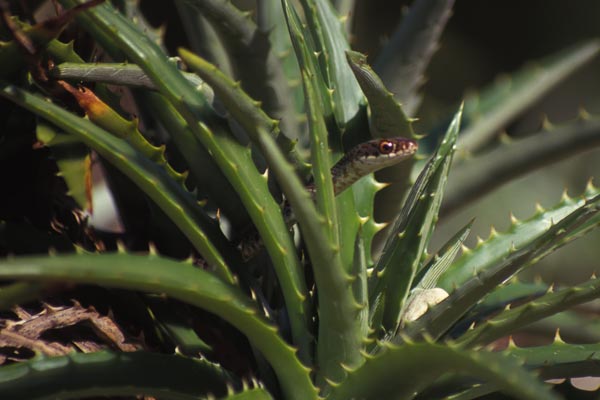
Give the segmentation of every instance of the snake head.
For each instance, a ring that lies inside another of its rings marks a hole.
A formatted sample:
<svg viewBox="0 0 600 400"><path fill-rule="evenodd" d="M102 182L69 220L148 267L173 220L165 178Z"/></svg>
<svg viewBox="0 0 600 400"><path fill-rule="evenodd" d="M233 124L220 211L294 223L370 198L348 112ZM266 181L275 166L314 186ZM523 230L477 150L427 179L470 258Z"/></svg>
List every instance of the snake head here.
<svg viewBox="0 0 600 400"><path fill-rule="evenodd" d="M400 137L376 139L365 142L358 145L345 154L331 170L334 181L334 190L336 194L343 191L359 179L364 176L383 168L391 166L414 155L418 148L417 142L411 139Z"/></svg>
<svg viewBox="0 0 600 400"><path fill-rule="evenodd" d="M418 149L418 144L415 140L402 137L393 137L389 138L376 139L365 142L352 149L347 155L354 159L358 163L363 164L372 172L395 164L415 154Z"/></svg>

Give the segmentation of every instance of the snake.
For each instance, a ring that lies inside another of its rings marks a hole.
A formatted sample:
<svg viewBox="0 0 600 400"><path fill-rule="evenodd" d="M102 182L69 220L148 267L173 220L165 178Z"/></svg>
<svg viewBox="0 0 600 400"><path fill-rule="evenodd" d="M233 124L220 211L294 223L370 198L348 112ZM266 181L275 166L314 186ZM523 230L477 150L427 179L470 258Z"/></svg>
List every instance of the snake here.
<svg viewBox="0 0 600 400"><path fill-rule="evenodd" d="M341 158L331 169L334 193L336 196L346 190L363 177L379 170L396 164L414 155L418 149L418 144L415 140L398 136L389 138L375 139L360 143L344 154ZM253 231L250 235L246 236L237 244L243 259L247 261L255 256L262 247L262 242L257 231ZM282 208L284 219L288 227L294 226L296 220L289 202L284 201ZM317 187L311 182L304 186L314 199Z"/></svg>

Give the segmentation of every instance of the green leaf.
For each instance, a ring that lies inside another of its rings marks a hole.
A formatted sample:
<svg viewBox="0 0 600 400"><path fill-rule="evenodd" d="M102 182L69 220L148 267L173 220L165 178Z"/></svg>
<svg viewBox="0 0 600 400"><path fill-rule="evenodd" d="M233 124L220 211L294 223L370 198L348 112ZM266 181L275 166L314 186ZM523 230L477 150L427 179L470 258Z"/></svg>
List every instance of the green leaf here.
<svg viewBox="0 0 600 400"><path fill-rule="evenodd" d="M15 400L42 400L84 398L100 396L133 396L142 394L168 400L195 400L201 395L211 394L224 395L227 391L227 385L231 383L226 373L221 369L206 361L178 356L145 352L115 353L107 351L90 353L73 353L67 356L55 357L39 356L31 360L0 367L0 391L5 398Z"/></svg>
<svg viewBox="0 0 600 400"><path fill-rule="evenodd" d="M299 133L295 109L292 99L292 95L283 71L280 60L272 50L267 33L261 31L252 19L250 13L244 13L234 6L230 1L220 0L185 0L187 4L195 8L205 17L210 20L220 35L226 38L230 46L229 53L234 60L234 67L236 75L240 79L245 90L253 97L261 101L265 111L273 117L281 120L282 130L288 137L295 139L299 137Z"/></svg>
<svg viewBox="0 0 600 400"><path fill-rule="evenodd" d="M352 186L352 190L354 197L354 212L359 216L360 228L359 233L362 237L363 244L369 268L373 266L373 256L372 245L375 235L381 230L384 225L377 222L374 216L375 202L376 193L385 186L376 181L375 177L371 174L360 179ZM348 220L350 217L345 214L341 213L342 219ZM403 162L410 162L410 159Z"/></svg>
<svg viewBox="0 0 600 400"><path fill-rule="evenodd" d="M411 288L415 276L420 266L436 221L446 181L455 147L455 142L460 128L461 109L457 113L436 153L422 172L423 175L415 186L415 193L410 195L405 208L396 221L381 256L374 269L380 276L371 298L381 295L386 296L383 317L383 328L389 332L396 331L404 305Z"/></svg>
<svg viewBox="0 0 600 400"><path fill-rule="evenodd" d="M295 56L288 29L285 16L283 12L283 6L281 1L260 1L256 3L257 11L257 23L262 31L268 33L272 49L280 60L285 75L288 81L288 85L293 94L293 98L297 114L297 118L301 119L304 111L304 98L302 88L300 81L300 71L298 61ZM303 130L300 137L303 137Z"/></svg>
<svg viewBox="0 0 600 400"><path fill-rule="evenodd" d="M295 143L279 132L279 122L269 117L263 110L260 102L254 100L241 89L240 85L229 78L215 66L204 60L200 57L184 49L180 49L179 53L182 59L209 85L213 88L219 99L231 114L242 126L253 142L257 143L257 136L260 131L270 134L277 138L278 143L282 149L299 170L304 169L304 164L300 157L294 149Z"/></svg>
<svg viewBox="0 0 600 400"><path fill-rule="evenodd" d="M553 379L592 376L600 376L599 362L600 350L600 345L596 343L590 344L569 344L564 342L557 336L552 344L543 346L535 346L524 348L512 346L502 352L513 357L524 361L527 368L536 370L542 379Z"/></svg>
<svg viewBox="0 0 600 400"><path fill-rule="evenodd" d="M303 73L303 81L308 111L309 129L311 136L311 150L314 180L316 187L316 201L320 216L324 221L323 226L327 241L319 246L327 245L332 253L333 262L316 262L311 253L313 267L319 298L319 337L317 343L317 355L322 377L338 382L343 376L342 364L348 366L357 366L363 361L360 351L364 337L359 314L363 310L355 299L349 276L351 266L342 262L352 260L351 256L342 260L340 237L346 233L351 233L351 242L346 235L346 247L352 255L354 248L349 243L354 243L355 233L358 228L358 217L351 231L346 230L346 224L338 224L338 219L330 164L327 132L310 74Z"/></svg>
<svg viewBox="0 0 600 400"><path fill-rule="evenodd" d="M195 136L212 156L227 179L238 194L260 234L274 264L287 271L288 278L300 272L294 269L297 264L290 261L295 248L290 238L278 204L270 194L265 177L255 168L249 149L240 143L226 131L225 122L216 116L207 107L206 99L200 93L162 53L159 48L152 43L127 20L108 4L105 3L81 15L87 17L85 28L110 34L111 41L132 60L137 63L152 80L160 91L183 117ZM290 293L290 297L301 299L304 293ZM296 313L303 306L297 302ZM73 0L61 0L67 4L71 4Z"/></svg>
<svg viewBox="0 0 600 400"><path fill-rule="evenodd" d="M234 75L233 70L232 61L228 53L224 37L220 35L215 28L213 23L187 2L183 1L175 1L175 5L190 47L196 54L201 54L212 63L218 65L220 69L230 77Z"/></svg>
<svg viewBox="0 0 600 400"><path fill-rule="evenodd" d="M45 285L35 282L19 282L0 286L0 310L4 311L8 311L18 304L24 304L36 300L42 296L46 289Z"/></svg>
<svg viewBox="0 0 600 400"><path fill-rule="evenodd" d="M327 400L343 400L353 398L375 399L390 398L411 398L431 385L440 377L446 374L455 375L467 375L493 384L497 389L520 399L558 399L559 397L550 391L548 386L546 386L521 367L520 363L499 354L482 351L472 352L455 347L428 343L408 343L399 347L387 346L379 353L369 358L361 367L349 371L347 379L332 390Z"/></svg>
<svg viewBox="0 0 600 400"><path fill-rule="evenodd" d="M253 388L251 389L245 389L241 392L229 395L221 399L223 400L270 400L274 398L271 395L266 389L260 388Z"/></svg>
<svg viewBox="0 0 600 400"><path fill-rule="evenodd" d="M364 94L367 98L371 112L370 119L370 129L373 136L380 137L404 136L417 139L412 126L413 120L407 117L399 103L394 99L394 95L388 91L381 80L367 63L366 56L358 52L348 51L346 54L348 62ZM409 186L410 172L414 164L414 158L406 162L383 169L375 174L377 181L387 183L383 188L378 191L375 197L375 205L369 212L368 216L374 220L385 223L393 220L402 207L402 201ZM384 228L375 238L375 251L379 252L391 232L390 228ZM368 198L371 192L361 192L357 190L355 196L361 195ZM370 137L366 131L363 136Z"/></svg>
<svg viewBox="0 0 600 400"><path fill-rule="evenodd" d="M155 85L138 65L126 63L93 63L65 62L52 67L49 71L49 75L54 78L87 82L97 82L115 85L120 85L137 88L156 89ZM182 72L186 78L200 90L206 98L210 99L213 97L212 90L196 75L192 73Z"/></svg>
<svg viewBox="0 0 600 400"><path fill-rule="evenodd" d="M305 100L307 107L308 120L311 149L311 156L313 176L316 192L314 195L318 211L325 220L326 229L325 233L329 240L329 245L337 251L340 251L340 236L337 212L329 151L328 134L321 110L319 99L316 94L315 88L313 82L314 77L304 71L302 78L305 95Z"/></svg>
<svg viewBox="0 0 600 400"><path fill-rule="evenodd" d="M401 342L407 338L421 337L425 335L438 339L450 329L468 310L500 284L513 276L523 268L534 263L574 238L579 236L600 224L600 194L588 200L557 222L553 222L524 246L510 248L509 253L498 260L496 264L478 272L475 276L463 284L457 289L444 301L432 309L424 316L411 325L399 336L393 339L394 342Z"/></svg>
<svg viewBox="0 0 600 400"><path fill-rule="evenodd" d="M437 282L440 276L449 268L469 234L474 220L472 220L462 228L451 238L445 243L442 247L420 271L413 281L417 282L415 288L422 289L431 289L437 286Z"/></svg>
<svg viewBox="0 0 600 400"><path fill-rule="evenodd" d="M0 278L43 282L56 281L90 284L155 293L161 293L216 314L245 334L250 342L263 354L273 368L288 399L316 399L317 395L309 376L309 370L301 364L295 354L295 350L278 335L276 328L266 321L257 308L255 303L236 287L223 281L211 273L187 264L156 256L139 256L127 254L85 255L17 258L0 261Z"/></svg>
<svg viewBox="0 0 600 400"><path fill-rule="evenodd" d="M293 181L278 178L296 216L311 259L319 300L319 324L317 356L319 367L317 381L319 385L325 385L324 380L341 381L344 376L342 365L357 365L363 360L360 351L363 341L361 323L358 317L362 309L354 298L350 273L351 267L351 257L342 257L341 252L354 252L355 233L348 239L353 231L344 227L341 232L346 250L341 250L339 242L333 239L332 229L338 229L337 225L329 225L335 221L326 219L307 203L306 195L294 194L286 186L291 185ZM319 157L319 166L314 169L315 178L326 190L316 189L321 192L320 208L327 204L328 214L332 211L331 203L333 192L327 152L328 148L323 145L324 127L322 117L327 110L323 103L318 101L317 94L321 93L321 102L325 98L322 86L320 74L315 65L314 55L305 44L311 38L304 36L298 16L292 6L284 0L284 9L292 42L302 70L306 101L309 108L311 129L315 130L312 144L315 157ZM354 213L344 224L353 224L352 229L358 230L358 219ZM326 111L317 111L320 105ZM318 141L314 142L316 136Z"/></svg>
<svg viewBox="0 0 600 400"><path fill-rule="evenodd" d="M565 344L558 336L552 344L543 346L535 346L523 348L512 345L502 351L503 354L521 361L526 368L535 370L541 379L565 379L576 377L596 376L600 375L598 356L600 348L598 344ZM458 395L446 397L453 400L464 400L477 399L496 390L492 385L483 384L467 390Z"/></svg>
<svg viewBox="0 0 600 400"><path fill-rule="evenodd" d="M288 25L290 35L302 73L306 98L311 97L311 103L304 102L311 108L309 116L312 126L319 125L318 130L323 130L323 122L329 120L332 111L331 92L326 87L322 72L318 67L318 62L314 51L310 51L315 47L310 33L304 29L294 8L284 1L284 11ZM336 199L338 217L340 242L340 249L342 253L342 261L346 271L349 272L353 256L354 244L361 218L357 215L353 197L354 191L347 191L338 195ZM342 156L341 149L341 143L339 135L329 135L328 146L331 150L331 160L335 161ZM306 90L307 80L310 80L310 95ZM314 172L315 178L320 179L321 172ZM323 172L328 175L328 170ZM311 142L312 147L316 144Z"/></svg>
<svg viewBox="0 0 600 400"><path fill-rule="evenodd" d="M0 41L0 79L12 79L14 75L22 73L26 71L31 60L28 60L28 56L32 56L31 52L38 52L44 49L52 42L56 42L55 38L61 34L65 27L73 18L76 14L93 5L90 1L89 4L82 4L69 10L67 10L54 17L42 22L36 24L32 26L11 18L9 13L7 16L18 32L12 34L21 36L19 44L15 39L8 42ZM28 43L32 48L26 50L22 48L22 43ZM31 53L25 56L25 52Z"/></svg>
<svg viewBox="0 0 600 400"><path fill-rule="evenodd" d="M600 297L600 279L594 279L589 282L577 286L566 288L556 292L551 292L519 306L504 311L490 319L478 324L476 328L470 330L460 337L456 342L461 345L468 347L485 345L539 320Z"/></svg>
<svg viewBox="0 0 600 400"><path fill-rule="evenodd" d="M89 150L76 139L72 136L57 130L48 124L41 121L37 123L36 130L37 139L47 146L52 148L52 154L56 159L57 165L60 171L60 176L64 179L69 190L67 194L73 198L82 210L88 210L93 207L88 196L87 189L91 190L87 182L90 177L91 171L91 162L89 158Z"/></svg>
<svg viewBox="0 0 600 400"><path fill-rule="evenodd" d="M211 85L229 112L240 122L254 142L257 143L272 170L286 170L281 172L275 171L276 176L286 175L285 180L293 179L287 170L287 162L281 162L282 155L280 150L264 143L274 141L273 135L278 133L277 123L266 115L251 98L247 95L233 82L209 63L185 50L180 50L181 57ZM307 296L307 290L302 276L300 263L294 251L281 252L281 256L274 260L274 267L281 285L286 302L287 309L290 316L294 340L300 347L303 360L308 363L310 350L310 335L308 329L307 305L305 300ZM294 248L286 228L285 231L269 232L269 238L263 240L273 243L279 241L281 247ZM287 146L289 142L283 135L279 135Z"/></svg>
<svg viewBox="0 0 600 400"><path fill-rule="evenodd" d="M326 81L323 75L324 73L318 66L317 51L317 47L312 37L310 32L302 22L295 8L286 0L282 0L283 10L286 20L290 37L299 66L301 71L307 71L314 77L313 82L320 97L323 108L322 113L328 120L333 113L333 106L332 94L326 85Z"/></svg>
<svg viewBox="0 0 600 400"><path fill-rule="evenodd" d="M352 32L352 22L355 12L356 4L356 0L332 0L332 4L335 9L340 17L340 19L345 28L345 32L346 38L350 36Z"/></svg>
<svg viewBox="0 0 600 400"><path fill-rule="evenodd" d="M484 90L478 98L473 98L465 100L465 129L459 141L460 152L475 152L486 144L509 122L542 97L558 84L573 74L576 70L594 59L600 50L600 41L590 41L583 44L549 57L540 62L540 67L526 67L514 74L512 78L505 79L494 85Z"/></svg>
<svg viewBox="0 0 600 400"><path fill-rule="evenodd" d="M187 322L173 307L170 303L164 301L164 299L158 299L154 296L146 296L144 302L149 310L153 319L157 326L173 343L178 353L191 357L211 353L213 350L210 345L200 338L192 326L186 323Z"/></svg>
<svg viewBox="0 0 600 400"><path fill-rule="evenodd" d="M375 63L375 69L394 94L395 98L402 104L409 115L413 115L420 103L421 96L417 93L420 87L425 81L425 71L433 55L440 46L439 40L447 22L451 16L454 0L416 0L411 6L408 13L404 16L400 24L380 53Z"/></svg>
<svg viewBox="0 0 600 400"><path fill-rule="evenodd" d="M554 207L548 210L538 209L536 214L524 221L520 221L513 217L509 228L504 232L493 231L489 238L481 242L473 249L465 250L445 273L440 277L439 286L449 291L456 287L461 287L466 281L503 261L516 250L522 249L541 237L548 229L585 204L596 196L600 194L599 190L590 184L583 195L579 197L572 198L564 194L560 202ZM594 218L591 223L595 223L599 218Z"/></svg>
<svg viewBox="0 0 600 400"><path fill-rule="evenodd" d="M188 238L209 264L216 268L216 272L226 280L232 281L231 275L219 251L211 241L215 241L222 249L227 247L227 243L216 222L205 215L190 193L186 192L181 185L172 179L162 167L145 157L124 140L117 138L94 124L51 103L38 96L9 85L0 84L0 95L35 113L76 137L88 146L92 148L127 176L162 209Z"/></svg>
<svg viewBox="0 0 600 400"><path fill-rule="evenodd" d="M332 93L333 108L336 122L342 131L348 122L358 114L363 95L357 82L346 61L345 53L350 47L344 33L344 29L330 2L326 0L300 0L306 18L308 27L317 51L320 69L326 85Z"/></svg>
<svg viewBox="0 0 600 400"><path fill-rule="evenodd" d="M249 217L234 189L209 153L202 145L200 141L194 134L185 120L165 97L156 92L147 92L138 97L138 101L144 104L168 131L173 143L177 148L187 163L193 182L196 186L197 198L208 199L210 205L218 206L232 223L234 229L240 227L246 227L249 222Z"/></svg>
<svg viewBox="0 0 600 400"><path fill-rule="evenodd" d="M263 148L279 157L279 160L274 159L281 167L273 169L278 181L293 209L311 260L319 298L319 333L317 354L321 379L340 380L344 377L341 363L356 365L362 358L359 352L362 344L362 340L359 322L356 317L361 309L353 299L351 279L342 267L339 249L332 246L325 232L329 229L325 221L318 213L310 196L281 154L273 151L277 147L270 135L260 135Z"/></svg>
<svg viewBox="0 0 600 400"><path fill-rule="evenodd" d="M357 319L360 324L360 330L364 338L368 337L370 324L369 323L369 299L367 273L370 263L370 258L367 254L367 249L360 231L359 231L356 238L356 242L354 248L354 258L353 267L351 273L354 281L352 283L353 296L360 309Z"/></svg>
<svg viewBox="0 0 600 400"><path fill-rule="evenodd" d="M396 101L393 94L384 85L379 77L368 64L366 56L358 52L352 51L347 51L346 55L348 63L362 90L368 101L371 112L371 130L374 136L379 137L392 137L401 135L412 138L416 138L412 125L413 120L407 117L403 109L401 104Z"/></svg>

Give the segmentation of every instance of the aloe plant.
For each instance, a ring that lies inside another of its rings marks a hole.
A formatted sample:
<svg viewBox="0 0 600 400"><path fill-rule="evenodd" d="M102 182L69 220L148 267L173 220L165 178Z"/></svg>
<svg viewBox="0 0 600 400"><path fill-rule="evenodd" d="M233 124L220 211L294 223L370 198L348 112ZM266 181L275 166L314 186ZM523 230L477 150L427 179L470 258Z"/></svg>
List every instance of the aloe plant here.
<svg viewBox="0 0 600 400"><path fill-rule="evenodd" d="M27 136L51 162L44 163L44 185L56 187L45 200L48 213L40 220L8 218L1 223L0 300L2 307L0 390L1 398L30 399L142 396L164 399L226 398L230 399L479 398L498 391L519 399L561 398L544 379L597 375L597 333L592 344L553 343L530 348L508 347L491 351L502 338L547 318L568 315L572 308L600 297L597 277L572 288L518 281L515 275L600 224L600 190L590 184L580 197L567 197L523 220L513 218L507 231L493 233L472 248L464 246L473 222L469 221L431 255L431 238L440 219L508 180L600 142L596 119L587 117L554 130L552 139L540 141L547 131L506 145L493 141L507 123L600 52L594 40L542 61L538 69L518 71L509 82L483 90L480 97L457 106L431 135L439 138L433 151L364 177L336 197L331 167L352 147L369 139L401 136L421 141L412 116L417 116L422 78L453 7L452 0L417 0L377 61L352 50L338 12L352 10L354 2L318 0L258 2L256 13L244 12L226 0L179 0L175 2L192 49L179 48L174 59L162 44L162 34L148 25L135 2L60 0L62 12L38 24L6 6L0 45L0 93L2 104L3 148L22 148ZM124 229L111 235L98 228L94 178L110 187ZM89 36L108 62L91 62L85 46L64 40L66 27ZM239 243L249 237L260 237L261 249L249 259L241 256ZM480 178L483 171L503 176L491 182ZM8 150L0 152L1 161L11 161ZM448 182L449 170L456 169L456 180ZM299 228L290 230L290 212Z"/></svg>

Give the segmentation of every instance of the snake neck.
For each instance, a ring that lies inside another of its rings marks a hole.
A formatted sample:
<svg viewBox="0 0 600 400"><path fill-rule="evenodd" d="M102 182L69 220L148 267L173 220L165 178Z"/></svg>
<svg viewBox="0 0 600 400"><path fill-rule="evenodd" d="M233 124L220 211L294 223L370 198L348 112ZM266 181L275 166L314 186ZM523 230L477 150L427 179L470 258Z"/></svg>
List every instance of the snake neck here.
<svg viewBox="0 0 600 400"><path fill-rule="evenodd" d="M363 164L348 156L349 155L344 155L331 169L331 173L334 185L334 192L336 196L351 186L362 177L368 174L369 172Z"/></svg>

